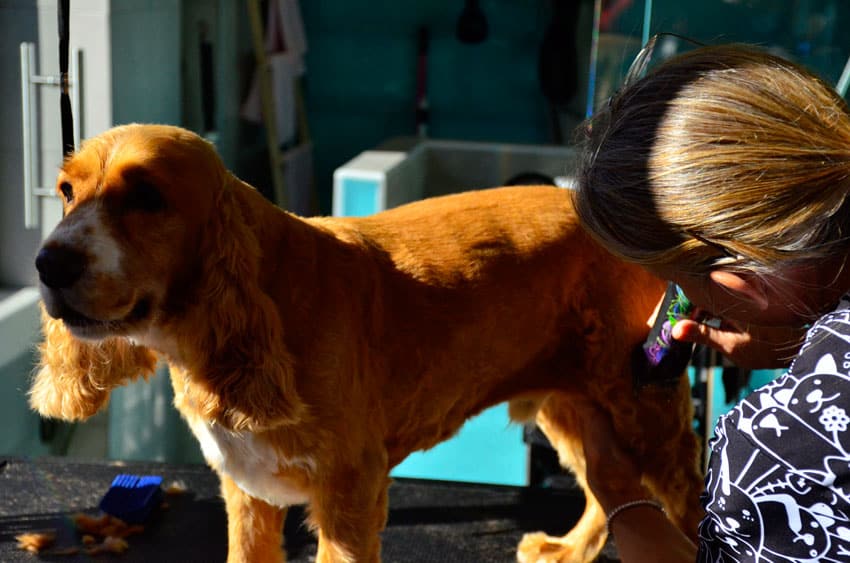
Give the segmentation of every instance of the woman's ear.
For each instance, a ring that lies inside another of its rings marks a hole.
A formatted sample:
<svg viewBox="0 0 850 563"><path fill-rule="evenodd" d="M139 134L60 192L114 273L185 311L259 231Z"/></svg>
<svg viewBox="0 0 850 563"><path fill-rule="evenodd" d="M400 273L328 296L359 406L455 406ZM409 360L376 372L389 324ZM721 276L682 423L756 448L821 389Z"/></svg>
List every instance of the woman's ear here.
<svg viewBox="0 0 850 563"><path fill-rule="evenodd" d="M712 282L730 292L734 294L740 299L747 301L755 305L759 311L763 311L767 309L769 305L768 297L764 283L760 278L752 274L739 274L723 270L712 270L709 275Z"/></svg>
<svg viewBox="0 0 850 563"><path fill-rule="evenodd" d="M39 347L40 363L28 393L31 407L45 417L58 418L66 420L83 420L94 414L108 402L110 390L140 376L146 377L154 371L157 360L154 354L145 347L135 345L123 338L111 338L96 342L83 341L73 336L61 320L52 319L42 308L42 331L45 339Z"/></svg>

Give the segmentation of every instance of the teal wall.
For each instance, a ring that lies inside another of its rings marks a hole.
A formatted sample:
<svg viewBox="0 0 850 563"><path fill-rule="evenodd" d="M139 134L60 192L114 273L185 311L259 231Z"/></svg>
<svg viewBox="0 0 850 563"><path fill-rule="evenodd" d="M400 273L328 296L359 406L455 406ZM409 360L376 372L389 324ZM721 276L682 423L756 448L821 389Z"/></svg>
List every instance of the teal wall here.
<svg viewBox="0 0 850 563"><path fill-rule="evenodd" d="M173 463L204 463L199 443L191 433L187 423L173 406L173 391L167 366L161 363L154 376L112 390L108 415L108 430L106 455L109 459L166 461Z"/></svg>
<svg viewBox="0 0 850 563"><path fill-rule="evenodd" d="M73 431L72 425L55 421L42 423L38 414L30 409L27 396L32 373L36 364L34 350L26 352L0 367L0 455L28 456L53 455L60 455L65 453Z"/></svg>
<svg viewBox="0 0 850 563"><path fill-rule="evenodd" d="M528 143L552 143L554 137L549 107L540 89L537 71L539 48L551 17L551 1L479 0L489 22L489 37L482 44L468 45L457 41L455 30L463 0L446 0L395 2L388 0L313 0L300 2L309 44L305 96L308 117L314 141L315 172L321 213L329 213L333 169L392 136L415 134L417 35L421 25L430 31L428 100L430 107L429 135L436 138ZM850 19L850 3L842 0L750 0L742 2L659 0L635 0L615 3L624 8L605 31L638 38L642 37L647 8L650 16L649 33L674 32L708 43L740 41L767 46L815 70L832 83L836 83L850 50L850 36L842 28ZM569 0L581 3L577 37L580 108L584 103L584 82L587 74L593 0ZM579 116L570 115L563 130L568 141ZM625 64L635 54L621 53Z"/></svg>
<svg viewBox="0 0 850 563"><path fill-rule="evenodd" d="M503 403L487 410L468 421L453 438L439 444L430 450L414 452L400 463L391 473L391 477L417 478L521 486L528 485L528 451L523 439L523 425L510 422L507 403Z"/></svg>
<svg viewBox="0 0 850 563"><path fill-rule="evenodd" d="M648 35L664 32L676 33L701 42L712 44L739 42L759 45L806 66L819 74L830 83L836 84L850 52L850 37L845 28L850 19L850 3L843 0L749 0L745 2L717 1L683 2L679 0L634 0L614 19L607 31L641 38L648 10L650 24Z"/></svg>
<svg viewBox="0 0 850 563"><path fill-rule="evenodd" d="M679 0L653 0L650 33L665 31L676 32L705 42L718 43L738 41L761 45L771 49L816 71L825 79L836 84L850 52L850 37L845 26L850 20L850 3L843 0L752 0L745 2L683 2Z"/></svg>
<svg viewBox="0 0 850 563"><path fill-rule="evenodd" d="M429 135L438 138L529 143L549 142L548 108L537 81L537 52L549 20L548 1L480 0L489 22L489 37L482 43L471 45L460 43L455 36L456 22L464 3L459 0L400 2L388 0L311 0L300 3L308 36L307 73L305 98L315 150L316 180L323 214L329 212L333 169L390 137L414 134L418 28L426 25L430 34L427 95L430 107Z"/></svg>

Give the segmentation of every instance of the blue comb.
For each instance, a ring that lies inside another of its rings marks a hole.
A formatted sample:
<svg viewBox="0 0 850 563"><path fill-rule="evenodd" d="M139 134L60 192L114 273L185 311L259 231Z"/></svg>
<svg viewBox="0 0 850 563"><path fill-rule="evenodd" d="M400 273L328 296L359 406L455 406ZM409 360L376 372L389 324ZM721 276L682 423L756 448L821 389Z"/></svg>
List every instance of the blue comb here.
<svg viewBox="0 0 850 563"><path fill-rule="evenodd" d="M131 524L138 524L146 520L153 508L161 503L163 497L162 480L161 476L119 474L114 479L109 489L101 500L99 507L104 512Z"/></svg>

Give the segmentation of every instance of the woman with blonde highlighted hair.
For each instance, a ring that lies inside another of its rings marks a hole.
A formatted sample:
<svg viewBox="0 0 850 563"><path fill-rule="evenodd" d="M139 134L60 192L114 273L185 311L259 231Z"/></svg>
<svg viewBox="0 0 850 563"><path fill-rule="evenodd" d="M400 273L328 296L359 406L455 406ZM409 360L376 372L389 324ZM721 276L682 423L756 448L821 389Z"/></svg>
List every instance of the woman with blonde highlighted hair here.
<svg viewBox="0 0 850 563"><path fill-rule="evenodd" d="M844 100L827 84L800 66L758 49L741 45L702 47L663 63L646 76L625 85L587 125L575 205L582 222L591 234L613 253L679 285L692 303L723 323L714 328L687 320L675 324L674 338L711 345L749 367L772 367L788 357L788 350L758 335L807 333L788 372L746 398L717 423L702 502L706 512L696 546L665 519L643 487L626 491L609 487L620 472L640 472L640 462L612 444L610 420L591 404L581 407L588 481L607 514L622 561L850 561L850 296L850 197L850 113Z"/></svg>

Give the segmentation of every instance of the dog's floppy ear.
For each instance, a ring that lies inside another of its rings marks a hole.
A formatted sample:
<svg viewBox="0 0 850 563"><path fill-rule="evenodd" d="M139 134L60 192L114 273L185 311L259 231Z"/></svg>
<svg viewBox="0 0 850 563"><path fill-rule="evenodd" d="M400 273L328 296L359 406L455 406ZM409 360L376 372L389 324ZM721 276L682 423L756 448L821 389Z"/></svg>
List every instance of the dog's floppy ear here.
<svg viewBox="0 0 850 563"><path fill-rule="evenodd" d="M42 307L41 317L44 340L39 346L40 363L29 392L30 406L44 416L69 420L82 420L94 414L108 402L110 390L140 376L148 377L155 370L157 360L154 354L145 347L135 345L123 338L117 337L95 342L86 341L75 338L60 320L52 319Z"/></svg>
<svg viewBox="0 0 850 563"><path fill-rule="evenodd" d="M291 356L283 344L283 329L276 305L259 285L262 252L257 236L251 227L258 219L252 212L252 206L258 205L252 196L261 197L234 177L228 176L224 189L219 193L214 213L203 234L202 288L199 296L205 333L199 349L207 352L206 358L200 358L204 367L195 371L207 393L195 393L195 405L225 426L237 430L261 431L301 421L306 409L297 392Z"/></svg>

